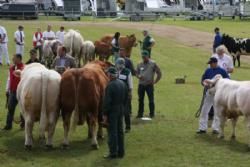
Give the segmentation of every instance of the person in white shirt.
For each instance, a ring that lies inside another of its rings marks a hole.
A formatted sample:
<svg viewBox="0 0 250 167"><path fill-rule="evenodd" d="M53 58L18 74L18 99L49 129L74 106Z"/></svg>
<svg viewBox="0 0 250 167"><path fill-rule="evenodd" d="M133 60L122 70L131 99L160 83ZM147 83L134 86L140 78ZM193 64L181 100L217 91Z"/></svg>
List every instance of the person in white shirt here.
<svg viewBox="0 0 250 167"><path fill-rule="evenodd" d="M23 32L24 28L21 24L19 27L18 25L18 29L14 34L14 40L16 44L16 54L21 54L23 57L24 53L24 46L25 42L24 41L25 37L24 30Z"/></svg>
<svg viewBox="0 0 250 167"><path fill-rule="evenodd" d="M10 65L10 63L8 51L8 47L7 42L8 44L8 38L6 29L2 26L0 26L0 65L2 65L2 60L3 56L5 56L6 64L9 65Z"/></svg>
<svg viewBox="0 0 250 167"><path fill-rule="evenodd" d="M48 31L44 31L43 34L43 39L46 40L54 40L56 38L55 34L52 30L52 26L50 25L48 25L47 30Z"/></svg>
<svg viewBox="0 0 250 167"><path fill-rule="evenodd" d="M33 45L34 49L38 50L39 52L39 59L41 62L42 58L42 54L43 40L43 36L41 30L41 28L37 28L37 32L34 33L33 38Z"/></svg>
<svg viewBox="0 0 250 167"><path fill-rule="evenodd" d="M64 41L64 35L65 33L64 28L65 27L61 26L59 31L56 32L56 39L58 39L63 45Z"/></svg>
<svg viewBox="0 0 250 167"><path fill-rule="evenodd" d="M227 53L227 48L223 45L218 46L216 49L216 53L211 57L216 57L218 61L218 66L222 68L229 74L233 73L234 68L233 63L232 57L231 57L227 54L228 52Z"/></svg>

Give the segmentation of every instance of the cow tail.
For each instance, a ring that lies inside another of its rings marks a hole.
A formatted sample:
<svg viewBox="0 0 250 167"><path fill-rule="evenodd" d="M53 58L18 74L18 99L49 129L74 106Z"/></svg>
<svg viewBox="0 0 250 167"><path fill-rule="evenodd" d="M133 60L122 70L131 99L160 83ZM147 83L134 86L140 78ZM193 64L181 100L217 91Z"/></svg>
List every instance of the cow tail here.
<svg viewBox="0 0 250 167"><path fill-rule="evenodd" d="M46 96L47 96L48 80L48 75L49 75L48 71L44 71L44 73L43 71L41 76L42 84L42 103L40 117L40 133L43 134L45 133L47 126L47 114L46 109L47 101Z"/></svg>
<svg viewBox="0 0 250 167"><path fill-rule="evenodd" d="M78 85L79 81L78 75L76 75L75 86L75 108L73 114L73 120L70 122L72 122L71 126L72 124L71 128L72 126L72 131L74 132L76 128L79 121L79 115L80 117L79 110L79 100L78 102L79 93L78 89L79 83Z"/></svg>

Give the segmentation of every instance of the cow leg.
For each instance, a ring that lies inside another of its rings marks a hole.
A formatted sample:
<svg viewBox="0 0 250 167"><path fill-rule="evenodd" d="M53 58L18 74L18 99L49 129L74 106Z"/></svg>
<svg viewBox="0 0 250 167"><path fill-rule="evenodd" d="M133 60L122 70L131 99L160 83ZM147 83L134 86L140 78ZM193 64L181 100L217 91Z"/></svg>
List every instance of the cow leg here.
<svg viewBox="0 0 250 167"><path fill-rule="evenodd" d="M233 55L233 63L235 67L236 61L236 57L237 56Z"/></svg>
<svg viewBox="0 0 250 167"><path fill-rule="evenodd" d="M66 112L62 112L63 114L62 113L63 120L64 134L64 136L63 147L67 147L69 146L69 142L68 137L70 127L70 123L72 112L72 110L69 114L69 112L64 113Z"/></svg>
<svg viewBox="0 0 250 167"><path fill-rule="evenodd" d="M232 123L232 127L233 129L231 138L233 141L236 137L235 133L236 129L236 122L237 124L238 117L231 119Z"/></svg>
<svg viewBox="0 0 250 167"><path fill-rule="evenodd" d="M29 116L28 116L26 120L25 121L25 148L29 150L32 148L33 140L32 132L33 128L33 122Z"/></svg>
<svg viewBox="0 0 250 167"><path fill-rule="evenodd" d="M214 107L215 117L219 118L219 122L220 128L218 138L222 138L220 139L224 138L224 127L226 120L226 118L224 114L224 108L221 106L217 104L214 104Z"/></svg>
<svg viewBox="0 0 250 167"><path fill-rule="evenodd" d="M98 124L98 121L97 116L96 118L93 114L91 117L90 115L89 126L90 132L92 137L91 142L91 144L94 149L98 149L99 148L97 140L97 132L98 126L97 128Z"/></svg>
<svg viewBox="0 0 250 167"><path fill-rule="evenodd" d="M240 63L241 65L240 60L240 54L237 54L236 59L237 57L238 67L240 67Z"/></svg>
<svg viewBox="0 0 250 167"><path fill-rule="evenodd" d="M52 148L53 142L53 137L55 130L56 123L57 119L57 114L52 112L52 114L51 112L49 118L48 133L48 140L46 146L48 148Z"/></svg>
<svg viewBox="0 0 250 167"><path fill-rule="evenodd" d="M250 136L250 115L249 115L247 116L246 117L247 126L249 133ZM250 151L250 137L249 135L248 144L248 151Z"/></svg>

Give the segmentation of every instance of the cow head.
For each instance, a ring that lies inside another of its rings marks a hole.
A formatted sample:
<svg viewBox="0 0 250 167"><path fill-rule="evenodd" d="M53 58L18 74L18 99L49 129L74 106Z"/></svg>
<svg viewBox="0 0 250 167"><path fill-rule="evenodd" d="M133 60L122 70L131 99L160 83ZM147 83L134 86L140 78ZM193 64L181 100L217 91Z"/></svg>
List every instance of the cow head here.
<svg viewBox="0 0 250 167"><path fill-rule="evenodd" d="M137 45L137 40L135 34L130 34L132 35L127 35L128 41L129 41L129 45L132 47L136 47Z"/></svg>
<svg viewBox="0 0 250 167"><path fill-rule="evenodd" d="M211 79L207 79L203 81L203 85L208 89L209 93L214 95L216 91L216 85L218 81L222 78L222 75L218 74L216 75Z"/></svg>

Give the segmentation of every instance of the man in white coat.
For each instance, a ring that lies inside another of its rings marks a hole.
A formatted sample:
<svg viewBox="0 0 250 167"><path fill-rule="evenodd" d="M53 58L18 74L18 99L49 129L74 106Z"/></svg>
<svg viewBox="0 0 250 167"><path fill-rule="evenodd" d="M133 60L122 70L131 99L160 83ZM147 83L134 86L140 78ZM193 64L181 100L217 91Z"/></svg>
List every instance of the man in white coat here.
<svg viewBox="0 0 250 167"><path fill-rule="evenodd" d="M64 35L65 33L64 28L65 27L61 26L59 31L56 32L56 39L58 39L63 45L64 41Z"/></svg>
<svg viewBox="0 0 250 167"><path fill-rule="evenodd" d="M2 60L4 55L5 56L5 60L7 65L10 65L10 63L8 51L8 47L7 42L8 44L8 38L6 29L2 26L0 26L0 65L2 65Z"/></svg>
<svg viewBox="0 0 250 167"><path fill-rule="evenodd" d="M52 30L52 26L50 25L48 25L47 30L48 31L44 31L43 34L43 40L54 40L56 38L55 34Z"/></svg>
<svg viewBox="0 0 250 167"><path fill-rule="evenodd" d="M24 47L25 41L24 43L25 35L23 30L24 28L21 24L19 27L18 25L18 29L14 34L14 40L16 44L16 54L21 54L23 57L24 53Z"/></svg>

